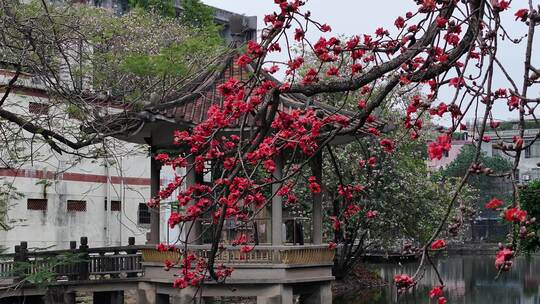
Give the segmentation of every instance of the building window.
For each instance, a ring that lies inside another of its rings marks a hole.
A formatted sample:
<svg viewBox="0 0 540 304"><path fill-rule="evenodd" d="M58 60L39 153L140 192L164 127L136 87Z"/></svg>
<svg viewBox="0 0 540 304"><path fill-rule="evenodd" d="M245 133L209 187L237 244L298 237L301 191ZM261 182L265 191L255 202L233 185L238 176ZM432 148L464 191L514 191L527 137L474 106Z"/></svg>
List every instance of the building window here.
<svg viewBox="0 0 540 304"><path fill-rule="evenodd" d="M85 212L86 210L86 201L82 200L68 200L67 203L67 211L78 212Z"/></svg>
<svg viewBox="0 0 540 304"><path fill-rule="evenodd" d="M531 158L531 146L527 146L524 151L525 158Z"/></svg>
<svg viewBox="0 0 540 304"><path fill-rule="evenodd" d="M121 201L117 200L111 200L111 211L121 211ZM104 204L104 210L108 210L107 205L108 205L107 200L108 199L105 199Z"/></svg>
<svg viewBox="0 0 540 304"><path fill-rule="evenodd" d="M150 211L146 203L139 203L138 212L138 224L150 224Z"/></svg>
<svg viewBox="0 0 540 304"><path fill-rule="evenodd" d="M112 200L111 203L111 211L121 211L121 201L116 200Z"/></svg>
<svg viewBox="0 0 540 304"><path fill-rule="evenodd" d="M212 164L210 161L206 161L204 164L203 174L203 182L206 183L211 183L212 181Z"/></svg>
<svg viewBox="0 0 540 304"><path fill-rule="evenodd" d="M27 210L37 210L46 211L47 209L47 199L27 199Z"/></svg>
<svg viewBox="0 0 540 304"><path fill-rule="evenodd" d="M29 107L28 109L31 114L43 115L47 115L49 112L49 105L43 103L31 102L29 103Z"/></svg>
<svg viewBox="0 0 540 304"><path fill-rule="evenodd" d="M447 151L443 151L444 157L446 157L444 158L449 157L449 152Z"/></svg>

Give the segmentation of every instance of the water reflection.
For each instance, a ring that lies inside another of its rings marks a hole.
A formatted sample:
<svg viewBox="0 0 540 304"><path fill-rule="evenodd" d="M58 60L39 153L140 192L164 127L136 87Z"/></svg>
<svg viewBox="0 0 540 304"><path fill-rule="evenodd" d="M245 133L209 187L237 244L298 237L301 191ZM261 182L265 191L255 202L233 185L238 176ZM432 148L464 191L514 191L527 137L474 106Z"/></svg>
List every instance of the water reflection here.
<svg viewBox="0 0 540 304"><path fill-rule="evenodd" d="M540 257L535 257L528 259L523 257L517 258L510 272L504 274L497 280L493 279L497 276L497 271L494 266L494 256L452 256L440 258L435 262L445 282L445 294L449 303L492 304L498 303L511 304L540 304ZM391 284L382 288L367 290L355 295L336 299L335 304L357 304L372 303L377 304L400 303L436 303L436 301L429 301L427 294L433 285L439 285L435 273L432 269L428 269L425 273L424 277L413 292L404 296L397 297L395 287ZM412 274L416 269L416 263L408 263L400 266L395 264L376 264L369 266L373 270L378 272L385 281L389 282L393 280L394 275L403 273Z"/></svg>

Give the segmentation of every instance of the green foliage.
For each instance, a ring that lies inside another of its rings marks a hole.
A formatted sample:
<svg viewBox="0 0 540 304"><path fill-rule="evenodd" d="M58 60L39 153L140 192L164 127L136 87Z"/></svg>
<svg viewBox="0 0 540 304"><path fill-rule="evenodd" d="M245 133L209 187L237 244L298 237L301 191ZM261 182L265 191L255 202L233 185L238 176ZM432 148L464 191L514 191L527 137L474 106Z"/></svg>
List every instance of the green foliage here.
<svg viewBox="0 0 540 304"><path fill-rule="evenodd" d="M80 120L84 117L84 113L82 109L78 106L71 104L66 107L66 113L67 113L69 117Z"/></svg>
<svg viewBox="0 0 540 304"><path fill-rule="evenodd" d="M526 120L525 123L525 129L536 129L540 128L540 124L534 120ZM502 122L498 129L501 130L509 130L513 129L516 123L516 122L509 121L507 122Z"/></svg>
<svg viewBox="0 0 540 304"><path fill-rule="evenodd" d="M0 185L0 230L7 230L11 229L11 223L7 217L8 211L10 207L10 200L17 200L24 197L23 193L19 192L16 187L14 187L12 183L3 182ZM3 248L0 248L0 252L3 251Z"/></svg>
<svg viewBox="0 0 540 304"><path fill-rule="evenodd" d="M141 55L137 54L128 56L125 58L122 66L125 71L132 73L138 76L151 76L158 75L165 76L169 75L180 76L185 76L188 70L187 66L182 60L185 55L185 53L177 51L178 47L163 48L160 54L154 55Z"/></svg>
<svg viewBox="0 0 540 304"><path fill-rule="evenodd" d="M183 23L192 27L199 28L207 28L215 26L214 17L214 11L211 7L204 4L199 1L201 0L182 0L182 4L183 12L180 18Z"/></svg>
<svg viewBox="0 0 540 304"><path fill-rule="evenodd" d="M529 218L533 218L540 219L540 180L535 180L526 185L527 186L519 191L521 206L521 208L527 211ZM536 234L532 237L526 238L520 241L520 245L522 250L528 253L532 253L538 251L540 248L540 223L537 221L527 226L528 232L533 232Z"/></svg>
<svg viewBox="0 0 540 304"><path fill-rule="evenodd" d="M174 7L174 4L172 0L129 0L128 4L130 8L134 9L135 8L140 8L149 11L157 13L162 16L167 17L176 17L176 11Z"/></svg>
<svg viewBox="0 0 540 304"><path fill-rule="evenodd" d="M484 175L472 175L469 179L468 184L479 191L479 199L476 205L483 215L496 215L491 211L485 210L484 205L490 200L495 197L502 200L511 200L511 185L509 180L497 177L488 177ZM460 152L454 161L441 171L442 176L447 177L463 177L474 159L476 148L472 145L465 145ZM480 161L484 167L491 168L497 173L504 173L511 170L512 164L506 159L500 156L488 156L482 152L480 156Z"/></svg>
<svg viewBox="0 0 540 304"><path fill-rule="evenodd" d="M456 158L444 171L445 175L452 176L463 176L469 167L473 160L476 152L476 148L472 145L465 145L460 152ZM512 168L512 164L506 159L500 156L487 156L483 151L480 156L480 161L484 166L493 169L497 173L501 173L506 172Z"/></svg>
<svg viewBox="0 0 540 304"><path fill-rule="evenodd" d="M366 186L366 192L362 204L368 208L379 212L378 218L383 220L377 221L378 227L372 229L379 232L377 239L381 245L395 242L396 238L405 238L413 241L424 242L430 237L443 215L458 183L457 179L448 179L443 182L436 178L431 178L425 163L425 141L421 139L414 141L402 141L391 155L380 150L377 140L365 139L363 144L352 143L345 147L336 147L336 154L341 163L346 165L342 166L342 178L348 181L355 180L360 184ZM470 206L475 196L475 191L467 187L460 194L458 201L459 205ZM365 159L375 155L379 160L377 166L363 170L359 169L355 163L360 159ZM332 187L336 187L340 180L328 169L324 183ZM401 136L396 132L390 132L384 136L397 141ZM334 192L333 199L339 199Z"/></svg>
<svg viewBox="0 0 540 304"><path fill-rule="evenodd" d="M74 81L74 87L82 91L100 92L104 95L112 95L116 100L133 104L139 107L148 103L152 95L164 99L177 92L185 81L207 67L223 49L223 42L219 35L219 27L213 23L213 11L197 1L189 1L188 9L180 18L176 18L176 13L171 1L159 0L134 0L129 3L133 9L121 16L116 16L112 12L94 7L77 5L62 6L61 4L49 6L50 14L45 12L41 3L34 1L27 4L15 4L13 10L17 18L5 20L14 24L5 23L11 32L7 36L11 41L6 45L19 47L3 48L1 54L8 58L28 57L23 62L32 62L29 72L43 76L46 82L51 77L51 89L59 92L58 96L64 96L69 89L59 87L51 76L58 74L59 67L63 65L63 54L78 53L77 64L70 63L69 74L65 77ZM73 107L73 96L66 105L71 106L67 113L71 115L91 120L95 114L89 107ZM35 28L33 40L36 48L20 54L20 45L26 44L27 34L18 29L26 26ZM60 46L55 44L53 36L64 42Z"/></svg>
<svg viewBox="0 0 540 304"><path fill-rule="evenodd" d="M44 287L55 280L58 274L55 270L59 269L72 267L83 261L83 254L67 252L56 256L47 257L43 260L39 259L34 261L26 262L16 262L12 270L8 273L2 273L2 276L7 277L11 277L15 276L20 278L24 281L40 287Z"/></svg>
<svg viewBox="0 0 540 304"><path fill-rule="evenodd" d="M179 16L181 24L194 30L196 39L192 40L190 47L193 52L199 51L200 52L208 52L208 48L210 47L214 48L219 45L223 45L223 40L220 34L222 27L215 22L214 15L214 9L211 7L204 4L199 0L182 0L183 13Z"/></svg>

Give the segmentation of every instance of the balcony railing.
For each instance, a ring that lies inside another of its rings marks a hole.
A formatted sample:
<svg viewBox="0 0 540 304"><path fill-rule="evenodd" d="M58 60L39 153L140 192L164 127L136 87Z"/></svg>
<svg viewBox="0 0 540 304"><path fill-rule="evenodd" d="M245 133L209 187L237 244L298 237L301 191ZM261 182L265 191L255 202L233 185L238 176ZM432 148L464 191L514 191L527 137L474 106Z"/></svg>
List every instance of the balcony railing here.
<svg viewBox="0 0 540 304"><path fill-rule="evenodd" d="M255 246L251 252L240 252L240 246L228 246L217 255L216 262L226 264L272 264L295 265L308 265L329 264L333 262L335 250L330 248L326 245L277 246L268 246L263 245L259 246ZM180 260L182 254L177 251L167 251L161 252L152 247L142 249L143 262L156 262L163 263L167 260L174 262ZM188 253L192 253L197 256L207 258L210 253L210 245L188 245Z"/></svg>

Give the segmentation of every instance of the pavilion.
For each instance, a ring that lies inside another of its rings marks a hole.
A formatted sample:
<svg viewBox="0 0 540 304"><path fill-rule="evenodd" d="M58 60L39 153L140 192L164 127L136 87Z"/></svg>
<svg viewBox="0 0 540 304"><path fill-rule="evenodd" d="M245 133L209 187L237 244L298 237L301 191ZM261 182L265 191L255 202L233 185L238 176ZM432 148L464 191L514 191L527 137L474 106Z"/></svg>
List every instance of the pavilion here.
<svg viewBox="0 0 540 304"><path fill-rule="evenodd" d="M205 287L204 296L257 296L259 303L292 303L293 294L305 295L306 303L331 303L330 281L333 279L331 270L335 251L323 243L323 225L322 193L312 195L311 236L311 244L285 246L282 230L283 216L283 204L281 196L274 195L267 213L271 219L270 230L266 240L249 253L240 253L239 248L232 248L218 257L218 261L235 267L232 277L226 281L226 286L208 283ZM223 99L216 88L228 79L234 77L240 81L248 79L254 70L250 66L240 67L234 62L238 54L236 50L230 50L220 60L217 68L212 67L202 72L184 85L173 97L138 112L122 112L107 120L112 124L105 127L109 129L120 128L124 131L115 137L129 142L148 145L152 154L161 151L176 151L183 154L182 148L172 144L173 131L189 130L206 119L209 106L222 103ZM163 271L163 263L164 259L179 258L171 253L160 253L153 248L160 240L160 212L152 212L150 230L147 243L155 245L143 251L145 277L154 283L148 286L148 296L151 303L153 294L163 293L177 296L185 300L197 291L188 289L179 291L172 289L172 274ZM354 117L354 113L332 107L300 94L281 93L279 111L289 111L293 109L314 109L318 115L330 115L338 113L350 117ZM383 123L379 121L364 124L356 135L336 137L331 144L344 144L367 134L367 128L382 129ZM151 196L156 196L160 189L161 165L151 156ZM201 238L188 239L190 249L203 256L208 252L209 246L201 243ZM312 173L320 182L322 175L322 156L320 152L311 162ZM185 182L187 187L203 180L202 176L187 168ZM274 178L281 179L283 160L287 155L282 155L276 162ZM189 235L198 236L201 232L201 224L196 224ZM259 76L275 81L270 75L263 73ZM271 190L275 193L279 190L280 185L273 185ZM224 131L230 134L239 130L231 129ZM263 269L265 276L260 276Z"/></svg>

